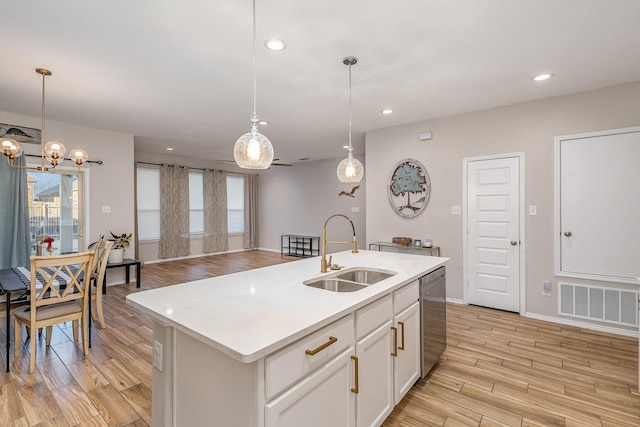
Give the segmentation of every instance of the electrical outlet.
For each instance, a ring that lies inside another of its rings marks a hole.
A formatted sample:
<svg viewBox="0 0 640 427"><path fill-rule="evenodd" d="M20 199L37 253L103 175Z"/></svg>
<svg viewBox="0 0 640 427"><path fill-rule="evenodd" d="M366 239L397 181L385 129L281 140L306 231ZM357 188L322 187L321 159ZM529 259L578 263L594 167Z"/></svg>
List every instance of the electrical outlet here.
<svg viewBox="0 0 640 427"><path fill-rule="evenodd" d="M162 344L156 340L154 340L153 355L153 366L157 368L158 370L162 371L163 348Z"/></svg>
<svg viewBox="0 0 640 427"><path fill-rule="evenodd" d="M461 213L461 207L459 206L451 206L451 214L456 215L460 215Z"/></svg>

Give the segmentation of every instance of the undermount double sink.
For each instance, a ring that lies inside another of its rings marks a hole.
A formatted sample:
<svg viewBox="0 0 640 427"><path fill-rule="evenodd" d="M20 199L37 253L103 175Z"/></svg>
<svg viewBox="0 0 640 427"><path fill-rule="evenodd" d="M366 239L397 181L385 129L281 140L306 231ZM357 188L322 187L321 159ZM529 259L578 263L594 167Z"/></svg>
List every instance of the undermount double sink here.
<svg viewBox="0 0 640 427"><path fill-rule="evenodd" d="M303 284L308 286L335 292L351 292L360 290L393 276L398 273L392 271L357 267L353 267L331 275L307 280Z"/></svg>

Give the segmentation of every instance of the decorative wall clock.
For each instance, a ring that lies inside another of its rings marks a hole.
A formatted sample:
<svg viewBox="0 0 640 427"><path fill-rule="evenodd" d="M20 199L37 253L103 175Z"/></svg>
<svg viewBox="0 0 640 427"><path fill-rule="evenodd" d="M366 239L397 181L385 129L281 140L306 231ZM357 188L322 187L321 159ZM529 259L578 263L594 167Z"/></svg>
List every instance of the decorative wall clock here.
<svg viewBox="0 0 640 427"><path fill-rule="evenodd" d="M393 210L401 217L410 219L418 216L424 209L427 205L430 197L431 189L430 179L427 171L423 164L414 159L403 159L394 166L390 175L389 181L388 196L389 202Z"/></svg>

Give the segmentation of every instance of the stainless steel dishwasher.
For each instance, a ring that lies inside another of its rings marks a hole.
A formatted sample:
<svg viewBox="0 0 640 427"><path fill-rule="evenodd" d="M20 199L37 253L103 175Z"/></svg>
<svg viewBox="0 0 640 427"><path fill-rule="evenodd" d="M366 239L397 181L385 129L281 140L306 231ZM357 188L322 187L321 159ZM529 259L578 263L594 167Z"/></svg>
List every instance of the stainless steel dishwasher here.
<svg viewBox="0 0 640 427"><path fill-rule="evenodd" d="M446 348L446 270L444 266L435 270L420 278L420 297L422 329L422 377L426 376L437 362Z"/></svg>

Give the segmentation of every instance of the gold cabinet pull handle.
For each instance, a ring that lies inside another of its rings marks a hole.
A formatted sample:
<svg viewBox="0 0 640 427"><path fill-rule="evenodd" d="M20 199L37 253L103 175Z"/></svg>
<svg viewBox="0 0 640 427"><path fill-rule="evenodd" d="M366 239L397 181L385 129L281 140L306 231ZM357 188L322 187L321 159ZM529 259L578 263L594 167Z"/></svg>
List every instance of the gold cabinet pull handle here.
<svg viewBox="0 0 640 427"><path fill-rule="evenodd" d="M355 393L353 394L358 394L359 390L359 376L358 361L358 357L352 355L351 358L354 362L355 380L355 387L351 388L351 392Z"/></svg>
<svg viewBox="0 0 640 427"><path fill-rule="evenodd" d="M397 332L398 332L397 328L392 326L391 328L394 332L394 350L391 354L391 356L396 357L397 357L398 347L398 336Z"/></svg>
<svg viewBox="0 0 640 427"><path fill-rule="evenodd" d="M318 353L336 342L337 342L337 338L332 336L330 336L328 341L320 346L313 350L307 350L304 352L308 355L312 356Z"/></svg>
<svg viewBox="0 0 640 427"><path fill-rule="evenodd" d="M398 322L398 325L401 326L401 346L398 347L398 349L404 351L405 349L405 326L404 322Z"/></svg>

